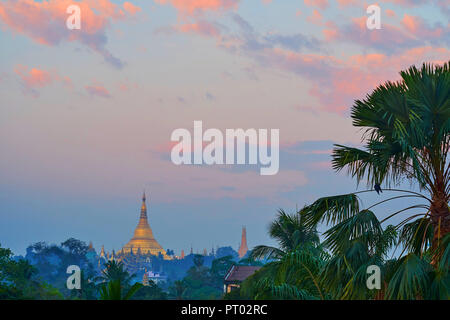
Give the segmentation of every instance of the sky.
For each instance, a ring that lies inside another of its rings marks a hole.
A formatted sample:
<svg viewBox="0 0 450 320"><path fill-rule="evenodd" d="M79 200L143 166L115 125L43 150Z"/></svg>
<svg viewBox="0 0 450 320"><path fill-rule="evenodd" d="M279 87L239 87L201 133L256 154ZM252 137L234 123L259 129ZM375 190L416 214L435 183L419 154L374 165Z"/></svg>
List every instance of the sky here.
<svg viewBox="0 0 450 320"><path fill-rule="evenodd" d="M330 161L333 144L360 145L362 133L351 125L350 109L356 99L362 99L381 83L399 80L399 71L424 62L443 63L450 58L450 9L446 0L382 0L375 2L352 0L146 0L133 1L97 0L0 0L0 244L24 255L27 245L40 241L58 244L71 237L93 242L95 249L118 250L129 241L138 221L142 191L146 190L149 221L158 242L166 249L189 252L191 246L197 251L230 245L237 250L242 226L246 226L249 249L260 244L275 244L267 235L267 228L280 208L292 212L322 196L356 191L357 183L344 173L333 172ZM261 176L255 165L174 165L171 160L171 133L179 127L192 131L195 120L202 120L204 128L280 129L280 169L277 175ZM81 8L81 30L68 30L66 8L73 3ZM368 30L366 7L375 3L381 8L381 29ZM370 203L377 196L371 196L364 200ZM387 215L387 207L377 213Z"/></svg>

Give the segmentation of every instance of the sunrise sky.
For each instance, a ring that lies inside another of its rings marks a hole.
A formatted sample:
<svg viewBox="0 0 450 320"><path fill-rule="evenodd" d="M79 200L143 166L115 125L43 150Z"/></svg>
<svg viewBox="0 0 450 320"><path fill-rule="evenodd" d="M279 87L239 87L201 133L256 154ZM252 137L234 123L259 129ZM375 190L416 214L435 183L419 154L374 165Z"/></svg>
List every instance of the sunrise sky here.
<svg viewBox="0 0 450 320"><path fill-rule="evenodd" d="M442 63L450 58L450 12L447 0L383 0L376 2L381 7L381 30L366 29L366 7L375 2L353 0L148 0L133 1L90 0L0 0L0 243L21 255L29 244L39 241L59 243L70 237L92 242L98 250L103 243L107 250L118 249L130 239L138 220L141 194L144 188L148 196L149 220L157 239L165 249L188 251L192 243L195 251L231 244L237 250L242 226L246 225L249 248L259 244L271 244L266 231L278 208L291 212L321 196L354 191L357 184L343 173L336 174L331 170L330 153L334 143L358 145L362 134L352 126L349 111L354 100L362 98L381 82L399 79L398 72L412 65L427 62ZM263 128L280 130L280 170L276 176L260 176L258 166L174 166L170 160L170 134L177 128L193 129L193 120L202 120L204 128ZM68 30L66 9L72 3L81 7L81 30Z"/></svg>

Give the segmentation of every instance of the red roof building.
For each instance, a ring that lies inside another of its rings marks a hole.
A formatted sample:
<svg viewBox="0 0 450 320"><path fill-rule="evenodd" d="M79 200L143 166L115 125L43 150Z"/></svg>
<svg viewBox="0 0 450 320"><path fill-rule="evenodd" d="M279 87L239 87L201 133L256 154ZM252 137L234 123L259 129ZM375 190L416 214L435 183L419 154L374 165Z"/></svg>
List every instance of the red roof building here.
<svg viewBox="0 0 450 320"><path fill-rule="evenodd" d="M233 265L228 271L225 276L224 281L224 293L228 293L232 290L236 289L240 287L240 283L252 275L259 269L262 267L258 266L239 266Z"/></svg>

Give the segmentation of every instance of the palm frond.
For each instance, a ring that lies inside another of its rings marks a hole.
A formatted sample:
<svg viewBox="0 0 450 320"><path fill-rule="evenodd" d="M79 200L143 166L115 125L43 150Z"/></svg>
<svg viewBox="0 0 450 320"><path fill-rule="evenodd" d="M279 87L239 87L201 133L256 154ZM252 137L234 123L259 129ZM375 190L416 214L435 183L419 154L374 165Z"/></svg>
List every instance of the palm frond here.
<svg viewBox="0 0 450 320"><path fill-rule="evenodd" d="M304 219L305 226L312 228L316 227L318 223L324 222L328 224L331 223L335 224L342 222L358 213L359 211L359 199L357 195L351 193L347 194L334 196L324 197L317 200L312 204L303 208L300 212Z"/></svg>
<svg viewBox="0 0 450 320"><path fill-rule="evenodd" d="M370 246L374 248L378 239L380 238L383 232L381 225L376 216L371 210L363 210L362 211L327 230L324 234L326 238L324 245L335 253L341 253L351 246L352 242L355 240L362 240Z"/></svg>
<svg viewBox="0 0 450 320"><path fill-rule="evenodd" d="M420 218L408 223L404 224L399 236L399 241L404 247L406 251L414 253L419 256L430 247L432 241L433 235L433 228L430 222L430 218Z"/></svg>
<svg viewBox="0 0 450 320"><path fill-rule="evenodd" d="M390 280L387 290L387 296L389 299L404 300L410 300L423 299L427 294L427 290L430 280L430 273L432 270L431 265L414 253L410 253L396 262L395 272Z"/></svg>
<svg viewBox="0 0 450 320"><path fill-rule="evenodd" d="M255 260L264 259L271 260L276 259L280 259L285 253L285 252L278 248L269 246L261 245L259 245L254 248L251 252L249 258Z"/></svg>

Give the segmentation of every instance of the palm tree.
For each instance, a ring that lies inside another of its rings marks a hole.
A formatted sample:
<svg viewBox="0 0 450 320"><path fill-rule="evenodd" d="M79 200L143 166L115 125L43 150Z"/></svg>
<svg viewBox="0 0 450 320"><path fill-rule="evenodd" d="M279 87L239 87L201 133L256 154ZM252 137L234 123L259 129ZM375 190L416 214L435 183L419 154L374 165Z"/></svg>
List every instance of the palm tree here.
<svg viewBox="0 0 450 320"><path fill-rule="evenodd" d="M365 144L363 149L336 145L333 154L333 168L337 171L347 169L349 174L357 180L358 184L363 181L376 188L353 193L321 198L302 210L306 227L315 227L318 223L323 222L335 226L326 232L326 242L335 252L344 253L347 246L366 235L374 239L365 239L373 249L377 238L381 236L381 227L371 209L380 204L400 198L420 199L423 203L413 205L392 213L384 220L380 224L400 214L420 209L424 212L410 214L394 227L399 231L399 242L404 248L398 260L390 269L390 274L385 276L390 281L386 293L388 298L402 299L439 297L444 298L448 297L449 272L448 239L450 232L450 211L448 204L450 193L450 165L446 162L450 144L450 82L449 63L445 63L442 67L424 64L420 70L414 66L400 73L403 80L396 82L388 82L378 87L363 101L357 100L351 111L354 126L366 129L363 137ZM400 193L366 208L361 208L359 195L367 192L380 191L382 183L386 186L385 191ZM424 194L407 190L400 190L390 187L399 184L404 178L417 185Z"/></svg>
<svg viewBox="0 0 450 320"><path fill-rule="evenodd" d="M381 224L372 212L365 210L326 231L323 246L331 251L332 256L326 263L321 273L321 284L334 299L363 299L380 298L384 297L386 282L380 291L376 292L368 289L366 284L368 267L372 265L379 266L385 279L391 270L392 260L388 259L388 251L397 243L397 232L393 226L389 226L383 230Z"/></svg>
<svg viewBox="0 0 450 320"><path fill-rule="evenodd" d="M241 288L242 295L248 297L256 299L325 299L325 294L320 286L320 274L327 256L319 244L319 238L315 229L307 228L301 215L297 213L293 215L286 214L283 210L279 210L276 218L269 227L269 233L272 238L276 239L280 246L279 248L261 245L254 248L251 253L249 259L260 259L264 258L272 260L253 275L243 282Z"/></svg>
<svg viewBox="0 0 450 320"><path fill-rule="evenodd" d="M105 300L128 300L142 287L142 283L136 283L131 286L130 283L133 278L134 278L134 274L130 275L125 268L123 263L119 261L112 260L107 262L101 276L96 279L102 281L99 286L100 295L100 299ZM123 293L124 289L127 292Z"/></svg>
<svg viewBox="0 0 450 320"><path fill-rule="evenodd" d="M172 284L174 285L170 288L171 292L171 296L177 300L183 300L184 295L187 289L187 287L186 283L182 280L177 280Z"/></svg>
<svg viewBox="0 0 450 320"><path fill-rule="evenodd" d="M249 256L250 260L264 259L275 260L283 259L287 252L293 251L303 244L310 243L316 245L319 243L319 239L316 229L307 228L301 215L297 214L291 215L280 209L275 220L269 225L269 233L270 237L276 239L279 244L279 248L270 246L260 245L255 247L251 252Z"/></svg>
<svg viewBox="0 0 450 320"><path fill-rule="evenodd" d="M80 289L78 290L71 290L71 297L76 299L91 300L95 300L96 298L96 293L98 289L96 284L95 282L95 278L92 274L88 273L84 270L82 270L81 273L80 285Z"/></svg>
<svg viewBox="0 0 450 320"><path fill-rule="evenodd" d="M100 300L129 300L139 289L144 286L140 283L136 283L132 286L123 294L123 286L119 280L113 280L109 281L107 285L103 285L100 290Z"/></svg>
<svg viewBox="0 0 450 320"><path fill-rule="evenodd" d="M420 70L414 66L400 73L403 80L395 83L389 82L380 86L363 101L357 100L352 109L351 116L355 127L365 128L365 150L337 145L333 154L333 166L337 171L347 168L349 172L359 182L365 179L370 185L378 185L384 183L388 186L395 184L406 178L428 193L430 197L422 197L427 203L424 215L433 231L432 246L436 247L440 239L450 232L450 210L448 204L450 193L450 167L446 160L450 146L450 63L445 63L442 67L424 64Z"/></svg>
<svg viewBox="0 0 450 320"><path fill-rule="evenodd" d="M120 281L119 282L123 285L128 285L135 275L130 275L126 270L123 263L122 262L118 262L114 260L110 260L112 261L108 261L105 265L105 269L103 270L102 271L102 275L97 279L104 282Z"/></svg>

